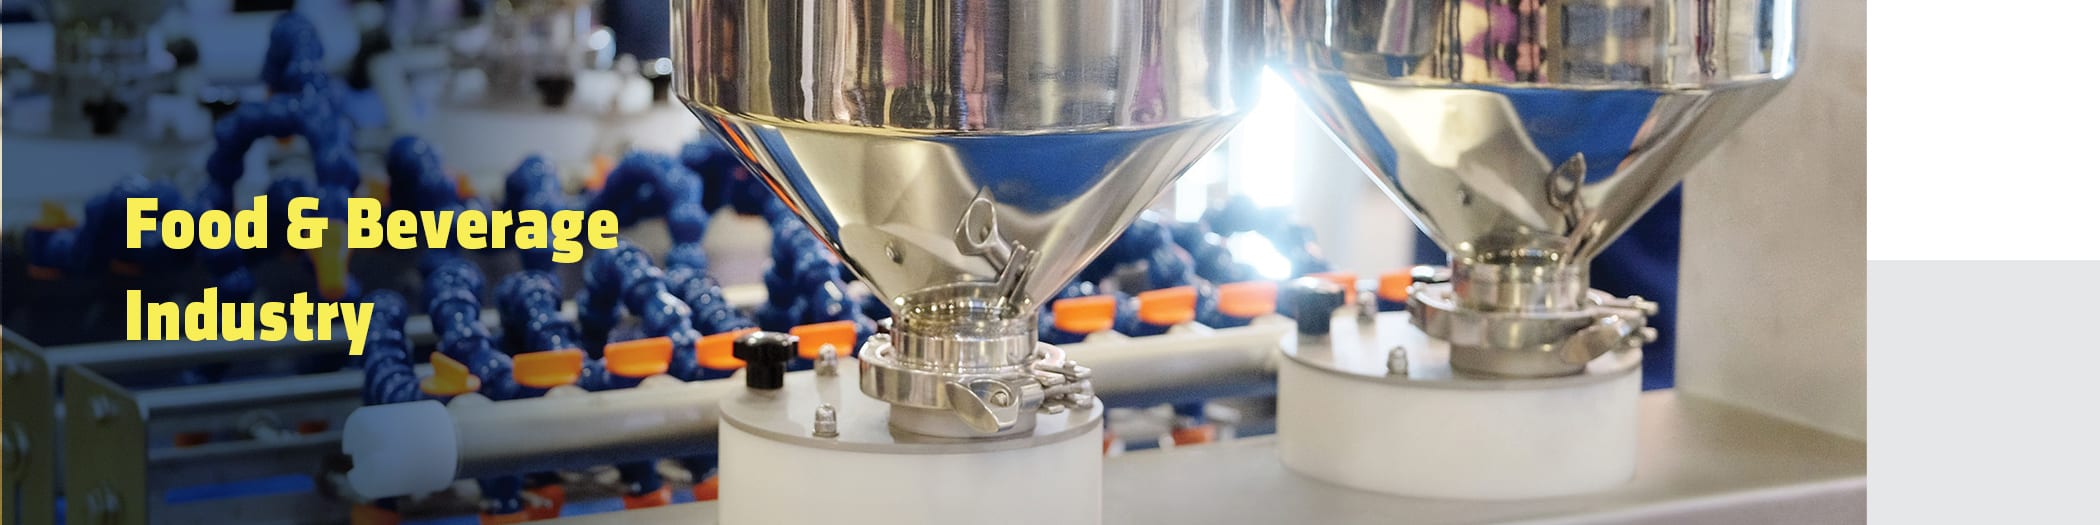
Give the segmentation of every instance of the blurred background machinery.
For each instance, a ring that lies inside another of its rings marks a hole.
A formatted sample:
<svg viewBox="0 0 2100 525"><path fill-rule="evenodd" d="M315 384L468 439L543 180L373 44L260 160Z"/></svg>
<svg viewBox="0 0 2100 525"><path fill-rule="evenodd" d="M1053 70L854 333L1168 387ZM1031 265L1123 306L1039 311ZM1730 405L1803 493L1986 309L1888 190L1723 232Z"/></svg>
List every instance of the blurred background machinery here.
<svg viewBox="0 0 2100 525"><path fill-rule="evenodd" d="M761 14L703 2L51 2L4 4L6 187L0 260L5 376L6 523L496 523L555 518L617 522L713 523L722 504L722 436L751 420L735 403L752 392L862 391L862 347L897 336L894 276L862 281L886 253L845 245L814 207L849 194L814 163L800 180L776 161L757 174L703 127L797 152L762 126L703 123L673 100L674 39L663 20L758 20ZM1808 18L1803 72L1738 134L1708 141L1716 161L1668 166L1686 183L1681 281L1672 199L1612 248L1588 277L1601 293L1660 302L1646 324L1663 335L1632 360L1648 393L1624 399L1630 479L1570 496L1499 503L1380 495L1315 482L1278 437L1277 375L1308 335L1356 333L1373 354L1343 366L1392 373L1391 347L1425 347L1410 324L1412 293L1478 275L1411 265L1436 253L1385 195L1435 194L1386 178L1383 186L1352 174L1382 161L1365 129L1340 126L1365 110L1299 103L1325 72L1364 81L1357 66L1305 62L1243 77L1242 123L1207 155L1188 152L1176 183L1120 203L1130 225L1080 242L1067 277L1036 275L1030 332L1081 368L1038 370L1087 387L1102 413L1099 520L1118 523L1337 521L1487 522L1550 518L1579 522L1851 522L1864 514L1863 303L1855 262L1863 245L1862 149L1779 131L1811 111L1846 134L1864 130L1858 6L1736 2L1705 21ZM125 196L158 196L187 208L236 206L254 195L373 195L396 209L610 209L622 214L624 245L575 265L548 265L543 254L428 250L258 254L123 250L115 220ZM331 292L387 306L368 355L348 360L329 344L120 342L121 290L142 288L154 300L188 300L207 285L246 290L248 298ZM1625 39L1680 13L1672 1L1637 7L1545 2L1456 9L1454 21L1539 16ZM827 428L879 428L882 404L803 395L782 401L799 444ZM1400 29L1441 2L1342 2L1368 9L1356 30ZM441 402L408 433L402 419L352 424L357 408ZM1394 449L1425 446L1419 425L1464 428L1467 414L1402 420ZM1612 159L1576 145L1589 175L1644 169L1634 156ZM1566 121L1639 112L1539 98ZM1131 2L1122 10L1066 14L1125 21L1131 9L1187 17L1170 2ZM1770 283L1823 291L1832 300L1812 308L1781 300ZM398 477L363 483L425 483L404 494L359 494L359 476ZM1542 51L1513 44L1478 51L1516 64ZM1428 351L1401 359L1408 377L1437 374ZM1408 46L1363 35L1371 48L1349 51L1405 57ZM1357 95L1364 108L1407 108L1404 97ZM1791 23L1750 31L1772 42L1794 42ZM961 262L957 274L996 278L993 267ZM1638 194L1655 199L1672 181L1654 180ZM795 189L783 203L761 178ZM381 455L422 469L381 468ZM1455 225L1427 207L1413 216ZM1630 75L1575 67L1570 75Z"/></svg>

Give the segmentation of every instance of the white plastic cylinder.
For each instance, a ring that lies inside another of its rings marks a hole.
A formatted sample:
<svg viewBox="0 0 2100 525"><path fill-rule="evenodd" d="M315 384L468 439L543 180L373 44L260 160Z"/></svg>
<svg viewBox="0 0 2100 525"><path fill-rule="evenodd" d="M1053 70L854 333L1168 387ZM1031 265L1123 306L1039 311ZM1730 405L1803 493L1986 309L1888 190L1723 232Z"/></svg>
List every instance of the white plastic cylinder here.
<svg viewBox="0 0 2100 525"><path fill-rule="evenodd" d="M1498 389L1421 386L1352 377L1317 369L1283 358L1278 377L1278 447L1283 462L1292 470L1316 479L1363 490L1412 497L1476 500L1508 500L1560 496L1605 490L1631 480L1636 465L1639 370L1598 381L1565 383L1547 387Z"/></svg>
<svg viewBox="0 0 2100 525"><path fill-rule="evenodd" d="M811 447L762 437L725 423L720 428L721 473L720 523L743 525L837 523L880 525L965 524L1060 525L1101 523L1102 463L1100 426L1062 441L1013 450L927 454L872 452Z"/></svg>
<svg viewBox="0 0 2100 525"><path fill-rule="evenodd" d="M368 496L384 496L426 493L445 489L454 481L458 454L457 430L446 406L436 401L367 406L354 411L347 419L341 441L341 450L352 457L354 466L346 475L353 491Z"/></svg>

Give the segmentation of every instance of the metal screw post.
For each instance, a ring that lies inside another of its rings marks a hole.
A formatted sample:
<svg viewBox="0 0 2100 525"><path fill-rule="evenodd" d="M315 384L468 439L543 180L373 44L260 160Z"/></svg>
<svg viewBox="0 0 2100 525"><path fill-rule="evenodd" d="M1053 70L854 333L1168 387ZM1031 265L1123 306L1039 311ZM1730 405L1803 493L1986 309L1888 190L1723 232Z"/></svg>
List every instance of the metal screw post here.
<svg viewBox="0 0 2100 525"><path fill-rule="evenodd" d="M837 349L832 345L827 344L820 348L818 358L815 364L814 368L817 375L829 377L837 375Z"/></svg>
<svg viewBox="0 0 2100 525"><path fill-rule="evenodd" d="M105 396L96 396L90 400L91 416L96 422L106 424L110 422L115 416L116 409L112 400Z"/></svg>
<svg viewBox="0 0 2100 525"><path fill-rule="evenodd" d="M1405 376L1408 372L1407 352L1405 347L1397 346L1390 351L1388 358L1388 367L1389 375L1394 375Z"/></svg>
<svg viewBox="0 0 2100 525"><path fill-rule="evenodd" d="M819 438L838 438L838 426L836 410L831 404L822 404L816 409L812 435Z"/></svg>
<svg viewBox="0 0 2100 525"><path fill-rule="evenodd" d="M123 515L121 498L113 488L105 485L99 486L88 494L86 504L89 523L108 525L114 525L122 521Z"/></svg>

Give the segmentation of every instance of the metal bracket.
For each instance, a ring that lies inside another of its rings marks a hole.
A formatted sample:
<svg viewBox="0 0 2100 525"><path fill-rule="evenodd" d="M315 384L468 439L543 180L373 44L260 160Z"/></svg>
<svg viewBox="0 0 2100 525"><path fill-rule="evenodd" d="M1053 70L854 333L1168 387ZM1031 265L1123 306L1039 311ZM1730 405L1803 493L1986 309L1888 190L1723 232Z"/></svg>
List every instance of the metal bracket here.
<svg viewBox="0 0 2100 525"><path fill-rule="evenodd" d="M9 329L0 336L0 367L4 367L4 379L0 379L0 424L0 448L4 448L5 457L0 459L0 469L4 469L5 512L0 512L0 523L7 525L36 525L56 522L56 458L57 444L54 370L43 354L43 349Z"/></svg>
<svg viewBox="0 0 2100 525"><path fill-rule="evenodd" d="M1454 299L1450 283L1416 284L1409 292L1410 321L1430 336L1452 344L1451 363L1454 368L1471 373L1508 377L1548 377L1580 373L1588 362L1611 352L1638 348L1656 338L1657 330L1646 326L1647 318L1659 311L1656 304L1638 297L1618 298L1594 289L1588 292L1584 307L1578 310L1539 312L1490 312L1464 308Z"/></svg>
<svg viewBox="0 0 2100 525"><path fill-rule="evenodd" d="M148 463L147 448L146 409L135 397L113 382L85 368L72 366L64 369L67 446L64 451L67 470L64 482L67 495L67 515L70 522L100 525L143 525L147 523L150 503L145 469Z"/></svg>

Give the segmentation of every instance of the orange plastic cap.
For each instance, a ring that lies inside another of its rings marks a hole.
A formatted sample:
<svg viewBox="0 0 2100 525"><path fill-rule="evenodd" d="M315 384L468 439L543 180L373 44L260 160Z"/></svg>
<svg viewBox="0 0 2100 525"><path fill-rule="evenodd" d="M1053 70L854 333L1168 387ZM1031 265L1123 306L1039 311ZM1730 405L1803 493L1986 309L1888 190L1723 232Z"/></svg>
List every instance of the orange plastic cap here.
<svg viewBox="0 0 2100 525"><path fill-rule="evenodd" d="M564 349L518 354L513 359L513 377L520 384L528 387L545 389L572 384L579 379L585 355L580 349Z"/></svg>
<svg viewBox="0 0 2100 525"><path fill-rule="evenodd" d="M566 499L566 492L564 486L557 483L534 488L527 491L539 501L528 501L526 511L531 519L535 521L559 518Z"/></svg>
<svg viewBox="0 0 2100 525"><path fill-rule="evenodd" d="M31 225L32 229L43 231L50 231L71 228L76 226L77 222L60 202L52 200L44 200L41 204L39 217Z"/></svg>
<svg viewBox="0 0 2100 525"><path fill-rule="evenodd" d="M695 484L692 488L692 495L696 501L713 501L719 499L720 476L712 476L699 483Z"/></svg>
<svg viewBox="0 0 2100 525"><path fill-rule="evenodd" d="M1052 304L1053 326L1062 331L1075 334L1089 334L1112 329L1117 306L1114 297L1107 295L1095 295L1058 300Z"/></svg>
<svg viewBox="0 0 2100 525"><path fill-rule="evenodd" d="M463 200L470 200L476 198L478 193L472 183L471 179L463 172L456 170L452 170L451 174L455 182L455 193L457 197Z"/></svg>
<svg viewBox="0 0 2100 525"><path fill-rule="evenodd" d="M790 334L799 339L797 352L799 357L806 360L816 360L822 348L827 345L831 345L836 355L842 358L851 356L858 336L857 327L852 320L836 321L803 325L791 328Z"/></svg>
<svg viewBox="0 0 2100 525"><path fill-rule="evenodd" d="M64 274L62 270L54 267L32 265L27 268L28 275L33 279L41 281L54 281L63 278Z"/></svg>
<svg viewBox="0 0 2100 525"><path fill-rule="evenodd" d="M398 525L402 522L398 512L367 504L359 504L354 507L351 513L350 524L355 525Z"/></svg>
<svg viewBox="0 0 2100 525"><path fill-rule="evenodd" d="M186 448L206 444L211 442L212 436L209 432L181 432L172 436L173 445L178 448Z"/></svg>
<svg viewBox="0 0 2100 525"><path fill-rule="evenodd" d="M649 338L609 343L604 347L604 359L607 370L616 375L629 378L642 378L661 374L668 370L673 351L672 343L668 337Z"/></svg>
<svg viewBox="0 0 2100 525"><path fill-rule="evenodd" d="M516 512L503 514L492 514L484 513L479 515L479 523L482 525L512 525L525 523L531 520L529 513L525 511L520 511Z"/></svg>
<svg viewBox="0 0 2100 525"><path fill-rule="evenodd" d="M1216 438L1216 428L1209 424L1173 429L1170 435L1175 445L1180 446L1198 445L1213 442Z"/></svg>
<svg viewBox="0 0 2100 525"><path fill-rule="evenodd" d="M734 341L744 335L759 330L752 328L716 334L702 337L696 345L698 363L703 367L714 370L736 370L744 367L744 361L733 357Z"/></svg>
<svg viewBox="0 0 2100 525"><path fill-rule="evenodd" d="M1411 272L1406 270L1400 270L1382 274L1379 279L1379 284L1376 292L1378 297L1386 301L1399 302L1407 302L1409 290L1414 282Z"/></svg>
<svg viewBox="0 0 2100 525"><path fill-rule="evenodd" d="M136 262L119 260L109 260L108 269L114 274L126 277L138 277L143 275L143 267Z"/></svg>
<svg viewBox="0 0 2100 525"><path fill-rule="evenodd" d="M610 172L615 165L614 159L607 155L597 155L592 158L592 176L584 181L584 187L590 191L598 191L602 189Z"/></svg>
<svg viewBox="0 0 2100 525"><path fill-rule="evenodd" d="M452 397L476 391L480 388L479 378L471 374L467 366L441 353L433 353L431 357L431 363L434 373L422 381L420 387L425 394L437 397Z"/></svg>
<svg viewBox="0 0 2100 525"><path fill-rule="evenodd" d="M1305 275L1311 277L1327 280L1339 286L1344 291L1344 305L1353 305L1357 298L1358 287L1356 274L1351 272L1324 272Z"/></svg>
<svg viewBox="0 0 2100 525"><path fill-rule="evenodd" d="M1275 312L1278 293L1277 283L1270 281L1246 281L1242 282L1223 284L1218 286L1219 312L1228 316L1245 319L1263 316Z"/></svg>
<svg viewBox="0 0 2100 525"><path fill-rule="evenodd" d="M1164 326L1176 325L1191 321L1195 318L1196 290L1191 286L1182 286L1144 292L1138 295L1140 320L1151 325Z"/></svg>

